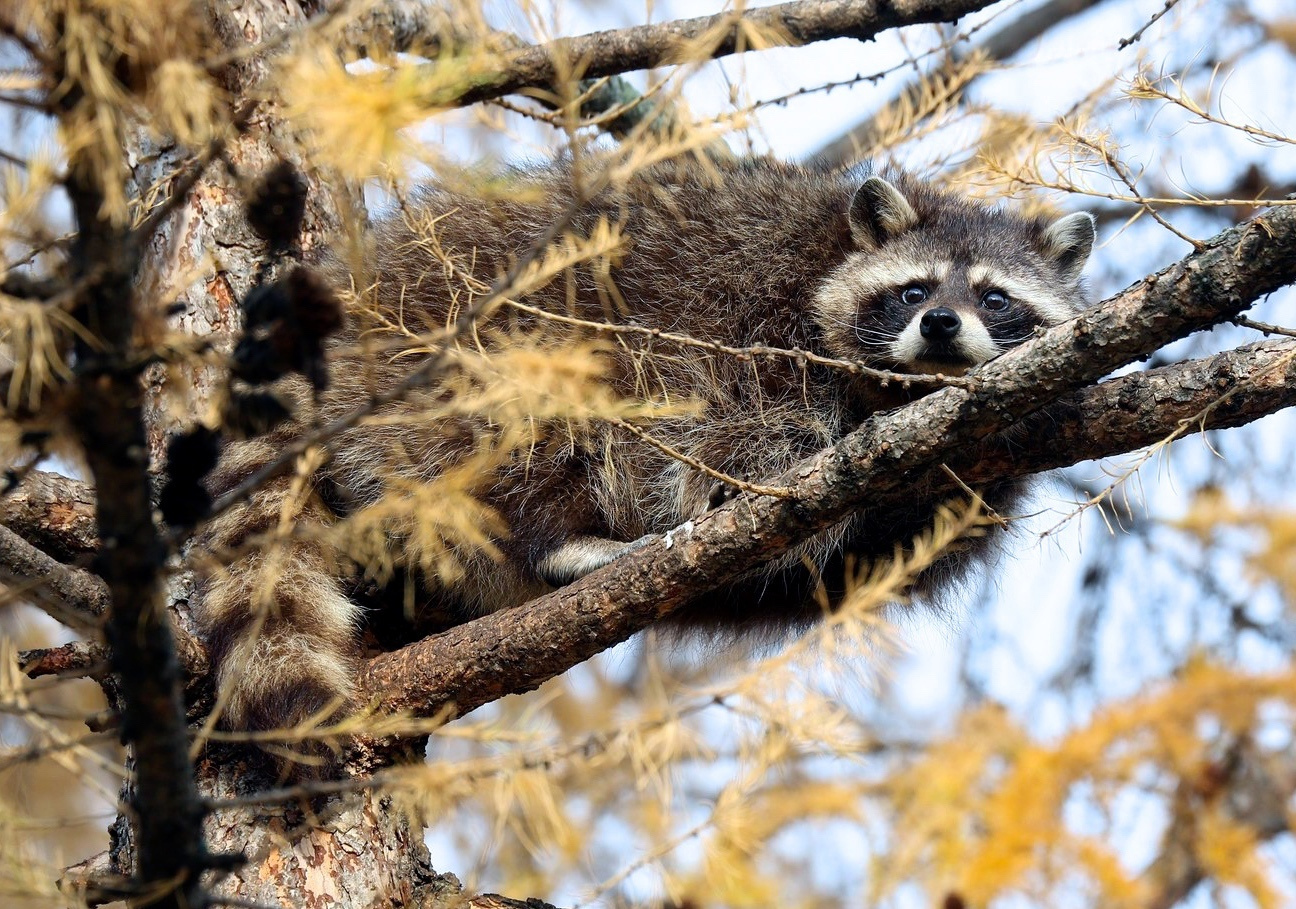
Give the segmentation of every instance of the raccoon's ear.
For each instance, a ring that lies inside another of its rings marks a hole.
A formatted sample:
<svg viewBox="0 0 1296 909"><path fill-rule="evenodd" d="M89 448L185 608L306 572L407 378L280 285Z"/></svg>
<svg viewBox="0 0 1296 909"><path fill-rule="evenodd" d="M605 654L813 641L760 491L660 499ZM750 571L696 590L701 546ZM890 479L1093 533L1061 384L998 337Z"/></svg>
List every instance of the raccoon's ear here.
<svg viewBox="0 0 1296 909"><path fill-rule="evenodd" d="M849 222L852 236L858 246L875 246L915 226L919 220L917 214L907 199L892 183L880 177L874 176L868 178L853 195L849 211Z"/></svg>
<svg viewBox="0 0 1296 909"><path fill-rule="evenodd" d="M1078 279L1091 252L1096 238L1096 218L1088 212L1079 212L1057 219L1045 229L1042 239L1042 252L1057 265L1065 280L1072 282Z"/></svg>

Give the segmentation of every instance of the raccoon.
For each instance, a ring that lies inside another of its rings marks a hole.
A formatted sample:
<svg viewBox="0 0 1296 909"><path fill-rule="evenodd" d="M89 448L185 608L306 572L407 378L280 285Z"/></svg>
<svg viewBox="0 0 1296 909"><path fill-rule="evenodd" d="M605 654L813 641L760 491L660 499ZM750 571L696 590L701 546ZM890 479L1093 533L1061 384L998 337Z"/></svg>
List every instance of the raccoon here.
<svg viewBox="0 0 1296 909"><path fill-rule="evenodd" d="M762 158L662 163L578 201L569 164L561 162L510 174L517 190L501 198L433 183L412 203L415 214L435 219L436 249L454 251L487 284L566 215L572 234L586 237L602 221L622 224L628 245L610 270L580 266L527 295L523 303L547 312L689 335L732 347L792 348L906 373L960 374L1076 313L1086 303L1081 274L1096 237L1092 216L1031 217L970 202L903 173L833 172ZM493 541L498 557L468 551L452 584L405 578L386 586L396 601L415 588L418 611L381 609L322 537L306 534L271 554L251 554L209 574L201 586L197 610L225 700L224 723L240 730L289 726L352 698L362 632L391 643L525 601L603 566L642 539L699 516L727 495L711 477L613 424L529 446L525 464L500 464L480 498L509 528ZM902 404L916 392L824 365L774 357L755 363L691 348L647 347L642 334L621 334L611 351L608 380L620 393L656 399L666 393L706 402L704 412L652 422L651 433L670 447L730 477L766 482L838 440L874 413ZM817 584L839 593L845 556L882 557L931 523L938 501L920 488L906 508L857 514L790 554L677 611L675 627L742 633L800 628L822 614L813 594ZM398 481L427 481L466 458L481 427L412 420L439 392L412 394L341 436L300 507L297 522L329 525L380 499ZM331 352L331 385L313 410L302 387L296 417L264 436L230 445L207 482L214 494L235 487L303 430L306 412L329 421L398 382L410 366L401 357L362 357L373 326L359 317ZM461 286L406 213L376 224L370 267L375 304L414 325L446 325L462 303ZM195 543L204 550L229 550L278 524L294 480L282 477L211 522ZM922 577L918 593L937 596L974 565L990 562L996 543L982 539L947 558ZM1024 489L1014 480L984 490L989 506L1010 514ZM495 319L526 330L535 321L514 312ZM484 330L473 343L492 344Z"/></svg>

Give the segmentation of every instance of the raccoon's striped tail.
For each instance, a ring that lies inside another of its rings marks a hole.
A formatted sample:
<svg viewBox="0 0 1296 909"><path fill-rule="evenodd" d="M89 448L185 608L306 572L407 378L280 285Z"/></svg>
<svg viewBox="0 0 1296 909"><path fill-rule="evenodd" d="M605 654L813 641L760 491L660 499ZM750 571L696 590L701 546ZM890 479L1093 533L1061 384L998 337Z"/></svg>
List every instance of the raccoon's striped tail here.
<svg viewBox="0 0 1296 909"><path fill-rule="evenodd" d="M217 685L221 725L234 730L266 731L291 729L311 718L329 720L344 714L354 693L359 646L357 635L360 609L342 593L337 562L321 542L299 539L272 539L293 492L293 479L281 477L211 521L194 543L215 565L201 577L196 614L207 643ZM215 488L231 488L261 461L263 439L236 444L209 480ZM308 736L296 744L286 735L283 749L272 746L267 750L300 754L307 764L327 759L329 750L319 739ZM333 516L313 495L297 508L294 522L298 527L331 522ZM305 766L291 771L298 775L311 775ZM254 540L264 534L269 542Z"/></svg>

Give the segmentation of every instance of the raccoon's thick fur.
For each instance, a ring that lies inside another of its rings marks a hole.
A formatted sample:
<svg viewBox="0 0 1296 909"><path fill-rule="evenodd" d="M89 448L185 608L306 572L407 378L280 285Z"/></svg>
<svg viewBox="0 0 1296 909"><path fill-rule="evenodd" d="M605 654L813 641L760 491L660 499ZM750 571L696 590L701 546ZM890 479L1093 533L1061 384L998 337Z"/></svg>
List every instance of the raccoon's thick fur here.
<svg viewBox="0 0 1296 909"><path fill-rule="evenodd" d="M659 329L736 347L795 348L905 372L961 373L1074 314L1085 301L1080 275L1096 235L1089 214L1037 219L972 203L903 174L832 173L766 159L659 164L576 205L568 231L587 237L602 218L623 225L627 247L608 273L582 265L526 296L525 303L554 313ZM481 497L510 528L495 542L503 558L464 553L462 575L450 585L422 584L415 598L423 631L514 605L602 566L644 535L664 532L708 510L717 499L716 481L611 424L528 447L525 461L501 466ZM206 579L198 607L225 702L224 723L235 728L268 729L287 725L352 696L362 628L389 628L380 612L357 606L358 580L318 537L247 555ZM610 381L621 393L705 401L703 413L648 423L656 438L723 473L753 482L769 481L910 394L867 377L778 357L751 361L624 335L612 347ZM930 524L937 502L918 488L905 509L858 514L788 557L679 611L677 625L739 630L801 627L820 614L804 555L817 561L829 590L839 587L843 553L884 557ZM378 412L380 418L345 432L295 518L327 524L378 500L394 481L431 479L474 451L473 427L414 419L439 392L427 390ZM414 202L418 215L435 217L436 244L487 284L533 246L572 205L572 177L565 163L509 174L516 192L485 198L433 184ZM409 211L376 225L370 269L378 305L418 328L447 325L464 301L463 282L410 226ZM361 359L363 320L355 319L330 356L331 383L312 419L330 420L394 385L418 360L387 355ZM196 545L225 551L279 524L293 479L281 477L210 523ZM266 436L230 445L209 481L214 493L230 489L274 456L306 423L311 397L302 392L296 417ZM938 593L971 564L988 562L995 545L982 538L927 572L919 593ZM1011 515L1023 489L1017 481L984 490L989 506ZM494 317L501 330L539 325L507 309ZM485 329L470 342L492 343Z"/></svg>

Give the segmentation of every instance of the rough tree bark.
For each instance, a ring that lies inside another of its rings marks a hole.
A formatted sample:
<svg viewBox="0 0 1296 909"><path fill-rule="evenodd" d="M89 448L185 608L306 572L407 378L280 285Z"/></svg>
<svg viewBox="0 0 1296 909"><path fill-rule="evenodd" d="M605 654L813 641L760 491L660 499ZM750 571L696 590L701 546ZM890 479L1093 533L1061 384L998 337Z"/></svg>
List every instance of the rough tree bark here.
<svg viewBox="0 0 1296 909"><path fill-rule="evenodd" d="M506 614L491 616L371 662L363 680L385 707L429 716L451 701L462 711L512 691L525 690L639 630L670 608L801 539L866 501L885 502L914 481L954 487L943 466L971 484L996 476L1036 471L1153 442L1204 411L1207 425L1237 425L1292 403L1294 345L1287 341L1254 345L1208 361L1118 379L1093 389L1079 387L1183 334L1232 316L1267 291L1296 277L1296 211L1290 208L1225 233L1195 255L1123 294L1113 304L991 364L972 388L949 388L868 426L787 478L798 488L793 500L742 497L703 519L669 548L657 543L564 590ZM456 881L433 873L419 831L379 788L339 788L314 800L311 814L290 798L247 804L245 793L270 784L233 749L210 745L196 764L196 782L208 811L202 827L208 851L244 854L248 861L210 884L220 897L266 904L373 906L466 904ZM240 194L226 169L211 168L152 240L141 267L165 285L169 277L199 273L205 278L178 291L181 326L199 337L228 338L237 321L237 301L251 284L262 248L244 221ZM49 572L50 608L90 617L102 613L107 600L148 599L152 591L131 587L133 565L100 559L104 579L65 564L97 552L87 517L93 498L85 487L33 473L17 495L3 501L0 566L12 573ZM898 24L955 19L990 0L846 0L822 3L788 3L748 15L803 42L845 34L865 39ZM716 56L737 50L737 30L723 17L574 38L559 49L587 75L613 74L672 61L681 41L716 29ZM229 51L245 48L304 23L323 3L209 0L214 32ZM1080 419L1058 422L1053 439L1024 456L959 460L958 447L1067 392ZM261 105L224 153L242 177L253 176L281 157L298 157L272 108ZM376 32L348 36L353 47L424 48L425 6L397 0L366 21ZM464 103L550 82L557 70L553 48L520 47L506 70L455 99ZM342 187L312 186L303 245L319 244L355 206ZM104 650L85 646L22 655L28 673L100 671ZM182 167L179 154L136 136L134 186L166 185ZM156 462L176 415L161 404L171 389L161 372L149 377L146 447ZM138 860L136 834L125 814L115 823L112 852L80 871L128 876ZM204 655L189 631L183 580L172 593L180 660L193 678L204 675ZM264 76L264 60L245 54L223 74L236 110ZM96 478L109 478L140 499L140 464L97 464ZM211 374L186 377L192 407L213 387ZM482 895L467 903L481 907L538 905ZM1246 383L1246 392L1217 405L1224 382ZM106 537L139 530L115 528L101 511ZM219 270L204 267L204 256L219 249Z"/></svg>
<svg viewBox="0 0 1296 909"><path fill-rule="evenodd" d="M325 824L308 823L299 806L213 810L204 817L201 830L210 852L247 856L229 875L208 874L207 885L220 896L276 905L388 906L418 904L415 893L452 894L458 889L431 874L420 829L410 827L409 816L373 790L360 790L314 806L328 816ZM262 100L248 119L248 128L226 143L223 155L230 167L211 166L152 239L142 267L159 286L169 286L179 276L203 276L176 294L179 327L226 350L239 324L238 301L252 284L265 247L247 224L243 205L245 184L282 158L301 164L301 154L272 104ZM268 73L268 60L245 51L290 30L298 29L326 6L318 1L271 3L255 0L211 0L208 7L212 31L233 60L220 74L234 111L243 109ZM161 463L167 433L190 422L215 387L216 371L201 370L180 380L157 369L149 378L148 448L155 463ZM312 180L300 242L304 252L338 231L342 211L356 211L347 189ZM207 801L218 801L258 784L255 770L215 747L194 764L197 787ZM154 146L146 135L135 136L133 183L139 188L166 184L184 164L178 150ZM124 814L111 827L113 838L106 869L111 877L127 878L138 862L135 828ZM188 578L180 577L170 591L182 653L202 661L201 649L194 651L191 618L187 609ZM175 387L183 389L188 407L177 408L167 397Z"/></svg>

